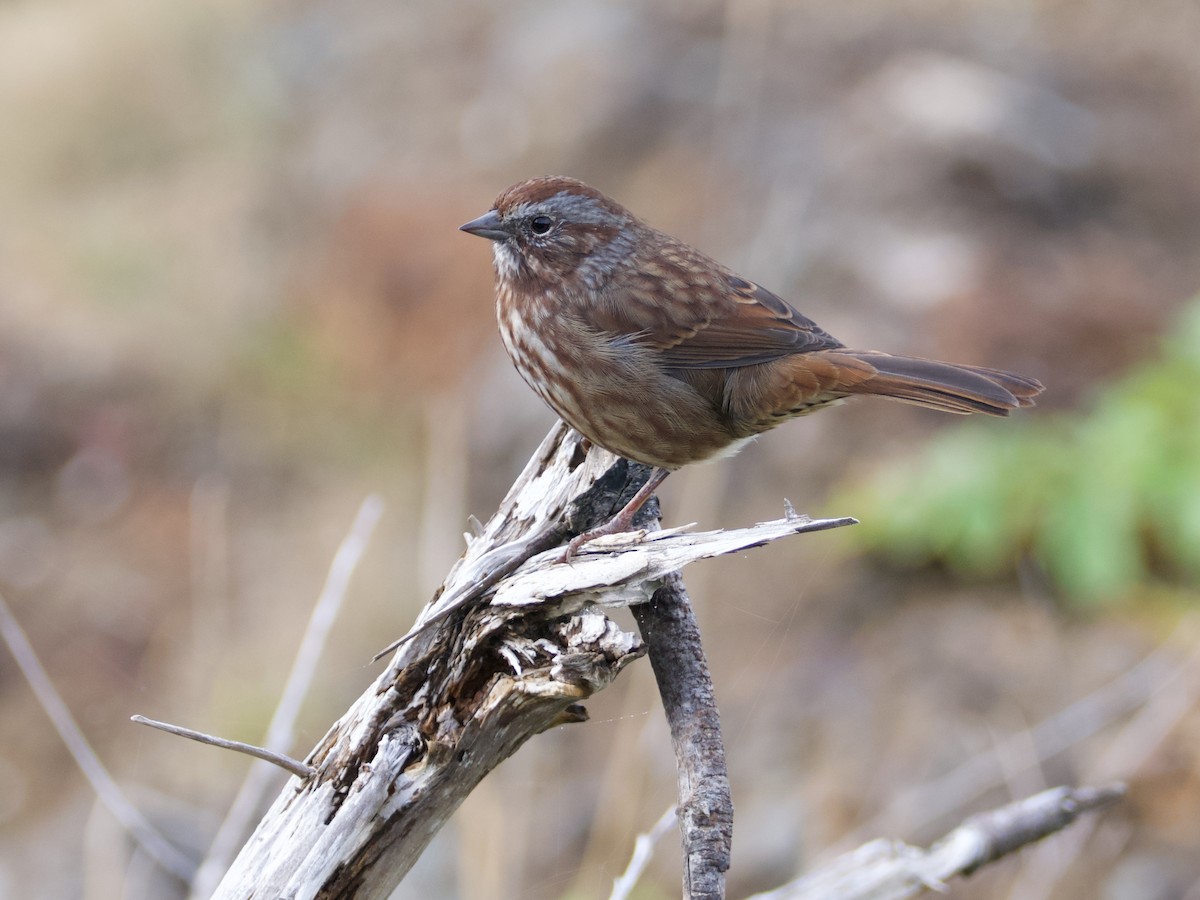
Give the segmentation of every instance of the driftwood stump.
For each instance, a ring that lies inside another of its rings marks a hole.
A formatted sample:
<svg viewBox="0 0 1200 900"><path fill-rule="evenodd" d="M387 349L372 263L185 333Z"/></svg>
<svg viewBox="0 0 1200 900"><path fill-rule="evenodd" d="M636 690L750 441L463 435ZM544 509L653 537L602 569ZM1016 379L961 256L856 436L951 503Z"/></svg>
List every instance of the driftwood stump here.
<svg viewBox="0 0 1200 900"><path fill-rule="evenodd" d="M431 839L481 779L531 737L555 725L586 720L582 703L648 650L660 688L679 768L684 897L721 898L730 857L732 810L717 712L699 638L678 570L691 561L759 546L789 535L853 523L853 519L810 520L785 507L785 518L727 532L656 531L656 503L637 521L645 530L593 540L567 563L559 562L562 542L610 516L645 480L649 471L592 447L560 423L550 433L487 525L466 536L468 549L408 634L384 653L395 651L385 669L317 745L282 791L216 889L217 898L388 898ZM804 898L908 898L1066 825L1080 812L1110 804L1121 794L1116 787L1088 793L1059 789L969 822L928 852L876 841L770 896ZM632 606L643 636L623 632L604 613L611 606Z"/></svg>
<svg viewBox="0 0 1200 900"><path fill-rule="evenodd" d="M551 432L487 525L468 537L468 549L378 678L321 740L306 761L315 770L309 778L292 777L223 879L215 897L388 897L437 831L481 779L532 736L553 726L587 718L581 702L611 682L624 667L647 651L642 639L617 627L604 613L604 607L644 605L657 596L666 627L677 627L686 605L676 572L690 561L755 547L791 534L849 524L851 519L813 521L798 515L733 531L694 533L676 530L616 535L590 543L567 563L558 562L561 541L612 514L647 474L597 448L585 449L581 437L560 424ZM696 896L722 896L731 822L701 822L710 800L693 790L684 797L684 818L694 811L702 850L684 849L697 877ZM692 731L677 716L671 727L693 770L700 763L689 749ZM709 747L720 747L714 708L698 733ZM723 760L705 756L724 780ZM701 776L693 787L713 790L710 780ZM728 797L727 782L716 793Z"/></svg>

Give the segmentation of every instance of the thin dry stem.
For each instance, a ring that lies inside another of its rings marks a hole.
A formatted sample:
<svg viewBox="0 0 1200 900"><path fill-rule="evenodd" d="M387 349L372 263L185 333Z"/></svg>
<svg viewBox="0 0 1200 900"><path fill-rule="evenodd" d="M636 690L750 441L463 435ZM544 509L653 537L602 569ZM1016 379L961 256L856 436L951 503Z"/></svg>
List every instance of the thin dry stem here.
<svg viewBox="0 0 1200 900"><path fill-rule="evenodd" d="M667 809L649 831L637 836L631 858L624 872L615 880L608 900L627 900L652 858L656 846L676 824L676 807L673 805Z"/></svg>
<svg viewBox="0 0 1200 900"><path fill-rule="evenodd" d="M295 722L309 689L331 628L341 608L351 577L356 569L383 511L383 500L373 493L364 499L346 535L341 542L333 558L323 587L313 609L279 702L273 715L264 740L263 751L285 758L282 752L293 743ZM207 898L212 894L244 840L275 779L273 766L281 763L263 757L264 763L252 765L192 882L192 898Z"/></svg>
<svg viewBox="0 0 1200 900"><path fill-rule="evenodd" d="M1006 737L996 742L992 749L969 759L943 775L899 794L876 816L838 841L837 848L846 849L858 845L866 834L893 833L900 822L907 822L909 828L919 830L950 816L1004 781L1005 775L999 758L1015 759L1022 754L1039 764L1090 738L1122 717L1139 708L1175 676L1181 668L1179 647L1191 645L1188 636L1195 633L1196 620L1190 616L1180 624L1166 641L1138 663L1111 681L1019 734ZM1110 778L1127 773L1099 772L1098 778Z"/></svg>
<svg viewBox="0 0 1200 900"><path fill-rule="evenodd" d="M155 720L139 715L132 715L130 721L201 743L245 754L272 764L302 778L310 777L314 771L311 767L289 756L271 751L265 748L215 736L183 727Z"/></svg>
<svg viewBox="0 0 1200 900"><path fill-rule="evenodd" d="M152 858L167 871L186 882L190 881L195 869L195 863L168 841L124 794L91 747L49 677L3 596L0 596L0 633L38 700L82 772L105 807Z"/></svg>
<svg viewBox="0 0 1200 900"><path fill-rule="evenodd" d="M1186 658L1165 677L1145 704L1108 744L1095 762L1087 768L1086 774L1092 781L1113 778L1131 779L1143 768L1200 698L1200 646L1192 640L1193 648ZM1016 880L1011 896L1031 900L1053 897L1069 861L1077 857L1097 827L1096 820L1088 820L1063 837L1064 845L1057 853L1041 852L1030 855ZM1190 615L1175 633L1194 634L1197 618Z"/></svg>

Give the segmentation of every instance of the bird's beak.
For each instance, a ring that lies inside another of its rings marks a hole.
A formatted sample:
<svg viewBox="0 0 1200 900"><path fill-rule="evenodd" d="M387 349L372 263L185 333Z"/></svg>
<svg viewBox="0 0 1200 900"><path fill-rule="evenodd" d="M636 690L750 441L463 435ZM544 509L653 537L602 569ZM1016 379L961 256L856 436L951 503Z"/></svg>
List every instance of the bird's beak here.
<svg viewBox="0 0 1200 900"><path fill-rule="evenodd" d="M507 239L510 234L502 227L500 215L496 210L491 210L483 215L461 226L459 230L494 241L501 241Z"/></svg>

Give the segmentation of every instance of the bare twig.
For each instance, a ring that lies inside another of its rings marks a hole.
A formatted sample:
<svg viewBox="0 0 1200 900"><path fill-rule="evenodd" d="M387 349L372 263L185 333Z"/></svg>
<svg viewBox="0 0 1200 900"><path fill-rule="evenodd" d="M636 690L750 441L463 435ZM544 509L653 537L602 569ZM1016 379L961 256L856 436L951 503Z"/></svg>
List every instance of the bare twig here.
<svg viewBox="0 0 1200 900"><path fill-rule="evenodd" d="M1183 660L1166 674L1148 700L1108 744L1093 765L1088 767L1088 774L1096 779L1127 778L1141 770L1200 699L1200 644L1195 641L1195 628L1200 622L1194 615L1185 620L1193 636L1182 644L1191 648Z"/></svg>
<svg viewBox="0 0 1200 900"><path fill-rule="evenodd" d="M968 875L990 862L1067 827L1085 812L1104 809L1123 797L1126 789L1120 783L1098 788L1055 788L968 819L926 851L897 841L875 840L822 866L818 870L776 890L754 896L753 900L906 900L931 890L942 891L948 879Z"/></svg>
<svg viewBox="0 0 1200 900"><path fill-rule="evenodd" d="M1143 706L1148 698L1161 691L1177 677L1181 668L1179 647L1192 644L1186 637L1195 631L1196 619L1188 616L1161 646L1116 678L1043 720L1027 731L1003 738L987 751L969 759L943 775L898 794L879 814L838 841L839 848L846 849L858 845L866 834L884 834L894 831L902 821L913 829L923 828L953 814L1005 780L1000 758L1014 759L1023 756L1040 764L1096 734L1121 717ZM1127 777L1126 773L1107 772L1098 774L1100 778Z"/></svg>
<svg viewBox="0 0 1200 900"><path fill-rule="evenodd" d="M678 815L683 845L683 895L687 898L724 898L725 892L724 872L729 868L733 830L733 809L718 712L714 693L697 626L681 577L676 572L667 577L649 603L633 607L633 612L646 643L669 725L675 752L679 786Z"/></svg>
<svg viewBox="0 0 1200 900"><path fill-rule="evenodd" d="M1200 646L1192 640L1193 649L1182 662L1166 675L1141 709L1127 721L1095 761L1088 765L1084 771L1088 779L1099 780L1115 778L1130 779L1141 771L1200 698ZM1053 896L1069 861L1076 858L1097 826L1095 820L1089 820L1063 837L1069 848L1057 854L1034 854L1017 877L1011 896L1035 900ZM1175 633L1186 627L1193 635L1197 618L1189 616Z"/></svg>
<svg viewBox="0 0 1200 900"><path fill-rule="evenodd" d="M310 777L314 771L311 767L291 757L271 751L265 748L200 732L180 726L155 720L139 715L132 715L130 721L201 743L245 754L275 765L302 778Z"/></svg>
<svg viewBox="0 0 1200 900"><path fill-rule="evenodd" d="M634 850L625 871L615 880L608 900L627 900L653 856L654 847L676 824L676 806L669 807L647 833L639 834L635 841Z"/></svg>
<svg viewBox="0 0 1200 900"><path fill-rule="evenodd" d="M383 503L379 495L369 495L363 501L347 534L336 551L321 592L315 604L280 700L268 728L262 751L287 759L282 754L293 742L295 721L309 688L330 630L338 614L351 577L363 555L371 535L383 512ZM273 781L274 765L280 765L305 778L312 770L302 763L299 771L263 755L264 762L251 767L192 882L192 897L205 898L211 895L251 827L254 817Z"/></svg>
<svg viewBox="0 0 1200 900"><path fill-rule="evenodd" d="M331 628L341 607L351 577L365 553L366 547L383 511L383 500L373 493L363 500L348 533L340 544L331 563L325 583L314 607L286 683L285 689L268 728L264 746L277 751L293 741L295 721L309 689Z"/></svg>
<svg viewBox="0 0 1200 900"><path fill-rule="evenodd" d="M0 595L0 633L38 700L82 772L103 804L147 853L168 872L185 882L190 880L195 869L195 863L166 839L125 795L91 748L39 660L35 652L4 598Z"/></svg>
<svg viewBox="0 0 1200 900"><path fill-rule="evenodd" d="M1125 796L1126 788L1121 782L1100 787L1053 788L1030 797L972 817L931 848L930 857L942 857L941 865L947 874L937 879L941 881L954 875L969 875L981 867L1021 848L1067 827L1085 812L1103 809L1113 805Z"/></svg>

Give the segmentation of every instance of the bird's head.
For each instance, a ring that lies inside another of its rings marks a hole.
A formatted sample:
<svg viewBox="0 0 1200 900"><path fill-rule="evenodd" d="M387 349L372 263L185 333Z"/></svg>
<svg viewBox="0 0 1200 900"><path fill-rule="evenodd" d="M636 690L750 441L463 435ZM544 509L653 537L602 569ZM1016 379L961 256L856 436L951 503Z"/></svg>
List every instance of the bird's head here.
<svg viewBox="0 0 1200 900"><path fill-rule="evenodd" d="M602 285L631 253L642 225L631 213L599 191L575 179L555 176L532 179L509 187L501 193L487 213L461 226L460 230L492 240L498 278L515 280L533 279L548 287L563 288L573 284L595 290Z"/></svg>

